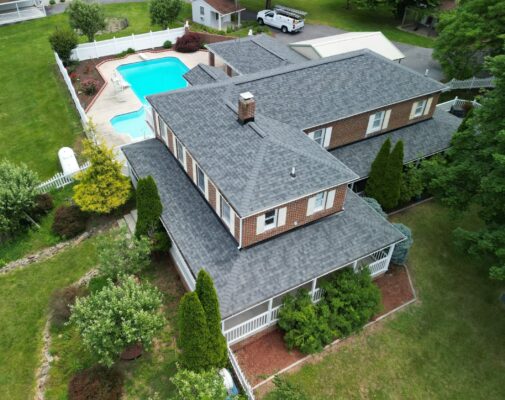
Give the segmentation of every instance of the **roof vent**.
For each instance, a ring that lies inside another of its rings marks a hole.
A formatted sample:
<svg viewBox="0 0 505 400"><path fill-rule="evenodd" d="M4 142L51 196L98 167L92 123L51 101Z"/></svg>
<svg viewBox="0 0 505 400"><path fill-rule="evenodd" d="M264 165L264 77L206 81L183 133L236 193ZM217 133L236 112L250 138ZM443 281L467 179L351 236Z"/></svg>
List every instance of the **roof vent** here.
<svg viewBox="0 0 505 400"><path fill-rule="evenodd" d="M290 174L290 175L293 179L296 178L296 172L295 167L292 167Z"/></svg>
<svg viewBox="0 0 505 400"><path fill-rule="evenodd" d="M238 120L240 124L245 124L249 122L254 121L256 104L253 94L249 92L245 92L240 94L239 98L238 115Z"/></svg>

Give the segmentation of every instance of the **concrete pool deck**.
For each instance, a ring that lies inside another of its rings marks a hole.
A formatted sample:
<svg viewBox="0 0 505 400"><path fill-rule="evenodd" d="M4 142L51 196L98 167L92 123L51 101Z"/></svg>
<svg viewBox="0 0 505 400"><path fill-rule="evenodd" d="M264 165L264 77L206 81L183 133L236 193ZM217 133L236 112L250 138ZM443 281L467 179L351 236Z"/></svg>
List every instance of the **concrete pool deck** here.
<svg viewBox="0 0 505 400"><path fill-rule="evenodd" d="M121 65L145 61L139 55L141 52L148 60L152 60L167 57L172 57L177 58L182 62L190 69L201 63L208 64L208 51L199 51L195 53L179 53L172 50L154 52L144 51L119 59L106 61L96 67L106 83L100 92L93 103L85 113L91 118L97 129L97 134L100 141L104 143L109 147L115 147L131 143L134 141L130 135L117 133L114 129L110 122L113 117L139 110L142 106L141 102L136 96L131 88L127 88L122 91L117 92L111 80L117 67Z"/></svg>

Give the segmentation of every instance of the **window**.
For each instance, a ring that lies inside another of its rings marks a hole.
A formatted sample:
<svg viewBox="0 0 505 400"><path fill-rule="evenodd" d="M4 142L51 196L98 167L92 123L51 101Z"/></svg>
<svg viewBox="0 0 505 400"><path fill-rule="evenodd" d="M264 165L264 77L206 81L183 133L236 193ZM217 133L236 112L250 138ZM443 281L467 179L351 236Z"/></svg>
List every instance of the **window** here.
<svg viewBox="0 0 505 400"><path fill-rule="evenodd" d="M229 226L231 225L231 209L228 203L221 197L221 216L225 223Z"/></svg>
<svg viewBox="0 0 505 400"><path fill-rule="evenodd" d="M370 116L367 130L367 134L379 131L382 129L383 121L384 121L385 111L380 111L380 112L373 114Z"/></svg>
<svg viewBox="0 0 505 400"><path fill-rule="evenodd" d="M322 147L326 148L330 145L330 141L332 129L332 127L325 127L327 128L322 128L308 133L308 136L312 139Z"/></svg>
<svg viewBox="0 0 505 400"><path fill-rule="evenodd" d="M200 6L200 15L203 15L201 16L205 15L205 8L202 6Z"/></svg>
<svg viewBox="0 0 505 400"><path fill-rule="evenodd" d="M313 132L313 140L321 146L323 146L324 140L324 136L323 129L319 129L319 130Z"/></svg>
<svg viewBox="0 0 505 400"><path fill-rule="evenodd" d="M424 112L426 104L426 100L421 100L423 101L419 101L414 104L415 105L413 117L417 117L421 116Z"/></svg>
<svg viewBox="0 0 505 400"><path fill-rule="evenodd" d="M167 128L166 124L163 121L159 121L161 122L161 135L164 142L168 145L168 139Z"/></svg>
<svg viewBox="0 0 505 400"><path fill-rule="evenodd" d="M267 212L266 211L264 218L264 229L266 230L274 228L277 226L277 214L276 210L271 210Z"/></svg>
<svg viewBox="0 0 505 400"><path fill-rule="evenodd" d="M324 209L325 201L325 192L321 192L314 196L314 201L313 212L317 212L322 210Z"/></svg>
<svg viewBox="0 0 505 400"><path fill-rule="evenodd" d="M204 193L206 193L206 188L205 175L199 166L197 164L196 168L197 172L197 185L200 190Z"/></svg>
<svg viewBox="0 0 505 400"><path fill-rule="evenodd" d="M177 158L184 167L184 149L182 145L178 139L176 139L176 154Z"/></svg>

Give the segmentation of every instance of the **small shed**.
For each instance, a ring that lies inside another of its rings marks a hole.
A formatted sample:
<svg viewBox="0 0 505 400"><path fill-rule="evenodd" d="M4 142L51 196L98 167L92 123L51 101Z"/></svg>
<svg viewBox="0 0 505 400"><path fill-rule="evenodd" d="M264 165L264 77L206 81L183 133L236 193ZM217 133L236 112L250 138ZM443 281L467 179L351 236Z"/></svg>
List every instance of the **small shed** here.
<svg viewBox="0 0 505 400"><path fill-rule="evenodd" d="M241 25L241 12L245 10L237 1L231 0L192 0L192 17L193 21L211 28L221 30L226 30L231 27Z"/></svg>
<svg viewBox="0 0 505 400"><path fill-rule="evenodd" d="M74 152L71 148L67 147L63 147L58 151L58 155L63 172L64 175L70 175L78 171L79 171L79 166L75 156Z"/></svg>
<svg viewBox="0 0 505 400"><path fill-rule="evenodd" d="M293 43L288 46L308 59L319 59L358 50L368 49L389 59L395 61L401 61L405 56L399 49L380 32L351 32L347 33L324 37Z"/></svg>

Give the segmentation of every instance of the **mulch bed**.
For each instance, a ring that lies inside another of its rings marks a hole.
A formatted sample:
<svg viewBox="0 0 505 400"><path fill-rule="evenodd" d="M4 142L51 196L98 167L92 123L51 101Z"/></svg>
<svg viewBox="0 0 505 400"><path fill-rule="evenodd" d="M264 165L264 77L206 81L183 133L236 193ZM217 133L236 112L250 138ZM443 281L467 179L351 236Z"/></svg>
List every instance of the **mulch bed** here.
<svg viewBox="0 0 505 400"><path fill-rule="evenodd" d="M104 86L105 82L96 67L99 63L105 60L114 59L114 56L109 56L96 59L87 60L81 61L76 65L69 68L69 75L71 79L82 107L86 109L100 91L103 86ZM97 81L96 89L96 93L92 95L86 95L80 88L81 83L90 79Z"/></svg>
<svg viewBox="0 0 505 400"><path fill-rule="evenodd" d="M241 367L251 385L254 386L274 374L286 368L305 357L305 355L296 350L290 351L286 348L283 339L283 332L277 328L270 332L251 339L241 346L240 343L234 347L234 352ZM406 268L392 264L387 273L374 281L381 290L383 307L383 311L373 319L374 320L404 304L414 299L414 294L411 288Z"/></svg>

